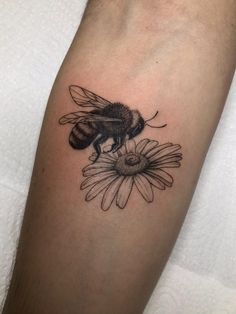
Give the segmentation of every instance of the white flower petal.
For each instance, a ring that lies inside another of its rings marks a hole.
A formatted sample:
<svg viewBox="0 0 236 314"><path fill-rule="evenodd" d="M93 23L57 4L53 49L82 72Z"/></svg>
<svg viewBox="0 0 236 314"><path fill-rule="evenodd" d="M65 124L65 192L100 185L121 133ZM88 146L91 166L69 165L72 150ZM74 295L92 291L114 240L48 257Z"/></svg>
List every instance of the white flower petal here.
<svg viewBox="0 0 236 314"><path fill-rule="evenodd" d="M127 153L125 144L123 145L122 146L117 152L119 156L125 155Z"/></svg>
<svg viewBox="0 0 236 314"><path fill-rule="evenodd" d="M169 159L171 158L176 160L174 161L178 161L182 159L182 154L180 153L174 153L172 154L167 154L157 158L157 162L161 162Z"/></svg>
<svg viewBox="0 0 236 314"><path fill-rule="evenodd" d="M165 190L165 184L156 176L150 175L152 174L148 172L146 173L141 174L152 184L152 185L161 190Z"/></svg>
<svg viewBox="0 0 236 314"><path fill-rule="evenodd" d="M181 148L181 146L177 144L173 145L173 143L171 146L164 148L153 156L153 157L148 160L153 161L155 161L162 157L162 156L172 154L177 151Z"/></svg>
<svg viewBox="0 0 236 314"><path fill-rule="evenodd" d="M98 168L102 167L106 168L110 168L113 163L107 162L103 161L105 162L95 162L83 168L83 170L85 170L93 168Z"/></svg>
<svg viewBox="0 0 236 314"><path fill-rule="evenodd" d="M99 167L99 164L104 163L110 164L110 165L115 163L116 159L114 159L116 158L112 159L108 157L104 157L106 156L99 158L100 159L95 162L98 164Z"/></svg>
<svg viewBox="0 0 236 314"><path fill-rule="evenodd" d="M92 187L88 192L85 199L87 200L85 201L89 201L96 197L100 192L110 185L110 183L116 179L117 177L117 175L108 177L103 180L102 180L98 182L94 185Z"/></svg>
<svg viewBox="0 0 236 314"><path fill-rule="evenodd" d="M181 166L180 162L172 162L168 163L158 164L158 167L156 167L157 168L159 169L166 168L179 168ZM154 166L153 170L154 169L156 168Z"/></svg>
<svg viewBox="0 0 236 314"><path fill-rule="evenodd" d="M104 172L109 172L113 170L112 168L110 169L102 167L100 168L90 168L83 172L83 176L86 177L88 177L103 173Z"/></svg>
<svg viewBox="0 0 236 314"><path fill-rule="evenodd" d="M150 163L151 168L157 168L160 166L158 165L163 165L167 163L171 163L174 162L174 163L179 161L182 160L182 156L180 155L167 155L163 156L163 157L159 159L159 158L154 161Z"/></svg>
<svg viewBox="0 0 236 314"><path fill-rule="evenodd" d="M165 148L172 146L172 144L171 143L167 143L165 144L159 145L155 147L145 155L147 156L145 157L149 158L153 157L157 154L162 150Z"/></svg>
<svg viewBox="0 0 236 314"><path fill-rule="evenodd" d="M95 153L91 153L93 154L89 156L89 160L93 162L97 159L96 158L97 154Z"/></svg>
<svg viewBox="0 0 236 314"><path fill-rule="evenodd" d="M108 210L110 207L119 189L121 184L125 177L121 176L119 177L118 177L109 185L104 194L103 197L101 206L104 211Z"/></svg>
<svg viewBox="0 0 236 314"><path fill-rule="evenodd" d="M86 178L81 184L81 190L88 188L90 186L97 184L98 182L103 180L107 178L112 176L113 177L117 175L116 171L112 171L108 170L110 171L105 171Z"/></svg>
<svg viewBox="0 0 236 314"><path fill-rule="evenodd" d="M173 183L173 177L169 174L163 170L159 169L155 170L147 170L146 173L149 174L153 177L160 181L164 184L169 187L171 187Z"/></svg>
<svg viewBox="0 0 236 314"><path fill-rule="evenodd" d="M137 153L141 153L145 147L149 142L151 140L147 139L144 139L142 140L138 143L136 147L136 151Z"/></svg>
<svg viewBox="0 0 236 314"><path fill-rule="evenodd" d="M126 205L127 203L132 190L133 184L133 180L134 182L133 176L129 176L125 177L118 191L116 200L116 204L119 208L123 209Z"/></svg>
<svg viewBox="0 0 236 314"><path fill-rule="evenodd" d="M108 170L113 168L113 164L109 163L99 163L95 162L95 163L89 165L84 168L83 167L83 171L82 169L83 173L85 173L89 170L94 169L96 170L97 169L99 170L100 168L104 168Z"/></svg>
<svg viewBox="0 0 236 314"><path fill-rule="evenodd" d="M103 155L102 153L97 161L98 162L102 162L107 161L105 162L111 161L109 162L114 162L115 158L111 156L111 155L107 153L103 153Z"/></svg>
<svg viewBox="0 0 236 314"><path fill-rule="evenodd" d="M111 148L112 145L110 144L103 147L103 153L107 153L110 152Z"/></svg>
<svg viewBox="0 0 236 314"><path fill-rule="evenodd" d="M144 148L142 152L142 155L146 156L146 155L156 147L157 147L159 143L157 141L153 140L151 140L151 142L150 140L148 144L147 142L147 144Z"/></svg>
<svg viewBox="0 0 236 314"><path fill-rule="evenodd" d="M111 152L109 153L112 157L113 159L117 160L119 156L118 152L116 150L115 152Z"/></svg>
<svg viewBox="0 0 236 314"><path fill-rule="evenodd" d="M134 153L135 151L136 145L134 140L132 138L131 140L127 140L125 143L127 153Z"/></svg>
<svg viewBox="0 0 236 314"><path fill-rule="evenodd" d="M118 154L113 152L110 152L105 154L107 155L113 160L117 160Z"/></svg>
<svg viewBox="0 0 236 314"><path fill-rule="evenodd" d="M95 153L94 153L89 157L89 161L90 160L94 162L96 160L96 164L98 162L109 162L109 161L111 162L115 160L115 158L114 158L107 153L101 153L98 159L97 160L95 159L97 158L97 154Z"/></svg>
<svg viewBox="0 0 236 314"><path fill-rule="evenodd" d="M149 181L143 176L139 174L137 174L134 178L134 182L138 190L146 201L148 202L152 202L154 197L152 187Z"/></svg>

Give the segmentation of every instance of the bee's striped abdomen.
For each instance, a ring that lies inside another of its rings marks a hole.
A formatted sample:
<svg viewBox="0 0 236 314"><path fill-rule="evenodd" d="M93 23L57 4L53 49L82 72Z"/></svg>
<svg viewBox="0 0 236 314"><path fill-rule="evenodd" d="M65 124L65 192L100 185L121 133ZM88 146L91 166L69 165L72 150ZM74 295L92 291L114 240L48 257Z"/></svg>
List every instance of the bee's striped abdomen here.
<svg viewBox="0 0 236 314"><path fill-rule="evenodd" d="M70 135L69 140L70 145L75 149L83 149L89 146L97 136L98 132L94 126L93 127L93 123L77 123L73 128Z"/></svg>

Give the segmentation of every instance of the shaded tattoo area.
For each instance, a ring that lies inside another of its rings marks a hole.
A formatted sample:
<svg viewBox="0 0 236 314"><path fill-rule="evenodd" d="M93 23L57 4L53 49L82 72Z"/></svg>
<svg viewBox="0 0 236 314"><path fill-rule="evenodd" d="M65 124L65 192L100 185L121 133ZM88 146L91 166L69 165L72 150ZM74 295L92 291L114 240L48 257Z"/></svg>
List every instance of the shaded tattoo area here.
<svg viewBox="0 0 236 314"><path fill-rule="evenodd" d="M154 199L154 189L164 190L173 186L173 178L166 169L173 168L177 168L181 166L180 161L182 160L181 145L170 143L159 144L158 141L146 138L142 139L138 142L134 138L142 133L146 126L153 128L164 128L166 124L156 126L148 123L158 116L158 111L150 118L145 120L138 110L131 110L128 106L118 102L113 103L79 86L71 85L69 89L71 97L75 104L86 109L64 115L58 120L61 125L68 124L72 124L73 126L69 136L69 143L72 148L79 150L84 149L92 145L95 150L89 158L91 163L81 170L85 178L81 184L80 188L86 192L85 200L90 201L99 196L101 197L101 208L105 211L109 209L113 203L121 209L125 208L131 195L136 192L141 195L146 202L151 203ZM102 151L102 146L108 139L112 139L113 141L109 148Z"/></svg>

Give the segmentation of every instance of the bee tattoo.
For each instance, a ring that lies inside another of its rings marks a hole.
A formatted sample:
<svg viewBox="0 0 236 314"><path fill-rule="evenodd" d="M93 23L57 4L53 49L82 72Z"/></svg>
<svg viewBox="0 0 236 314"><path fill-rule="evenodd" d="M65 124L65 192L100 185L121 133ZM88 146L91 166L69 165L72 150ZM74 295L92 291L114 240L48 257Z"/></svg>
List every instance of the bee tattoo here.
<svg viewBox="0 0 236 314"><path fill-rule="evenodd" d="M158 111L150 118L145 120L138 110L132 110L126 105L119 102L111 102L82 87L73 84L69 88L70 95L75 104L86 109L70 113L63 116L59 119L59 123L63 125L68 123L73 125L72 129L69 136L69 143L71 147L78 150L82 150L92 145L94 149L94 151L89 158L91 162L81 170L84 178L80 186L81 191L87 190L85 200L89 202L101 194L101 209L105 211L109 209L113 203L122 210L127 204L129 199L134 190L148 203L154 202L154 189L164 190L173 186L174 179L167 169L180 168L182 159L181 146L170 142L161 144L155 139L142 138L137 141L136 137L141 134L146 126L153 128L164 128L167 124L156 126L149 123L157 116ZM113 143L105 152L101 147L108 139L112 139Z"/></svg>
<svg viewBox="0 0 236 314"><path fill-rule="evenodd" d="M138 110L132 110L127 106L119 102L111 102L82 87L74 85L70 85L69 90L70 94L74 102L79 106L92 109L89 111L79 111L67 114L60 118L59 123L63 125L69 123L74 125L69 137L69 144L75 149L81 150L86 148L92 144L97 155L94 161L98 159L101 153L101 145L106 142L110 138L112 138L114 142L108 152L115 152L119 150L125 142L126 138L131 139L135 137L141 133L146 125L152 128L162 128L166 126L166 124L159 126L153 126L148 123L156 117L158 113L158 111L149 119L145 121Z"/></svg>

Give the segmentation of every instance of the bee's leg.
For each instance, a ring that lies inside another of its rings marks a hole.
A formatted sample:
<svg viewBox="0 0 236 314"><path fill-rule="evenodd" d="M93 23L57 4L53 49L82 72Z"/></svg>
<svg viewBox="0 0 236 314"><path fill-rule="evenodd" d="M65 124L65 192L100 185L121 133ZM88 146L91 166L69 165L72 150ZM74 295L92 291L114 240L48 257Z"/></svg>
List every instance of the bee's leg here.
<svg viewBox="0 0 236 314"><path fill-rule="evenodd" d="M93 141L93 146L97 154L96 158L95 158L94 162L96 162L96 161L99 157L101 153L101 147L100 145L104 143L108 138L108 136L101 134L101 136L100 134L94 142Z"/></svg>
<svg viewBox="0 0 236 314"><path fill-rule="evenodd" d="M120 149L123 145L125 140L125 136L121 136L123 137L118 137L114 138L114 142L111 147L110 152L115 152Z"/></svg>

